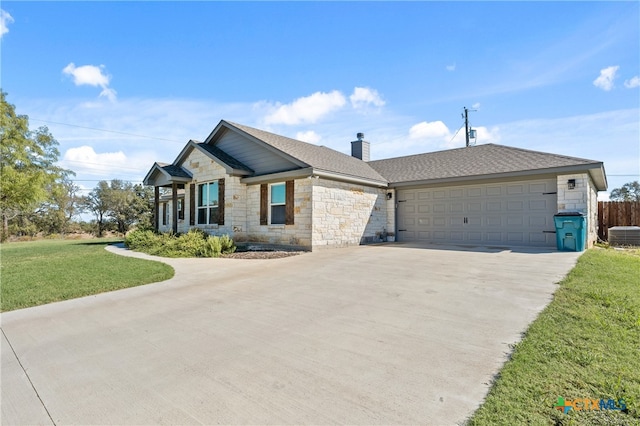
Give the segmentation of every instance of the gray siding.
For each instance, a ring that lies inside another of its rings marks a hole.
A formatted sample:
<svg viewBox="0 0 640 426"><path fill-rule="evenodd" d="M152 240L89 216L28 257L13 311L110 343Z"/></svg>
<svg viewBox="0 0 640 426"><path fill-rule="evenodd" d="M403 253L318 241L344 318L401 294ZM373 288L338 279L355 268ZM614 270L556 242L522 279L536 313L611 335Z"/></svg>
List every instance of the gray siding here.
<svg viewBox="0 0 640 426"><path fill-rule="evenodd" d="M226 131L215 143L217 147L254 170L257 175L290 170L298 168L296 165L284 159L275 153L240 135L230 131Z"/></svg>

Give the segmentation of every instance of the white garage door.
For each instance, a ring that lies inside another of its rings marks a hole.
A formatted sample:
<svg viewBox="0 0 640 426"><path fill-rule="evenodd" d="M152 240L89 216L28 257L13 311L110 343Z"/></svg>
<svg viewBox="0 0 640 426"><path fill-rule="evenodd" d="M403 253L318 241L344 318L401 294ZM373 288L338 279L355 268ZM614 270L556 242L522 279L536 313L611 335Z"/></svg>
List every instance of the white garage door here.
<svg viewBox="0 0 640 426"><path fill-rule="evenodd" d="M467 185L432 188L399 189L397 196L398 240L446 243L465 243L490 245L555 246L555 238L553 216L557 210L556 178L477 185Z"/></svg>

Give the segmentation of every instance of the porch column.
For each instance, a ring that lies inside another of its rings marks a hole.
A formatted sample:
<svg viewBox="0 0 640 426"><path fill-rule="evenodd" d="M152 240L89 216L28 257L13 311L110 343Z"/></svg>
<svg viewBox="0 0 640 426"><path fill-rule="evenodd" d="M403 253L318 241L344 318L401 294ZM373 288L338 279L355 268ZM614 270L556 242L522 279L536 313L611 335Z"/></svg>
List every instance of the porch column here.
<svg viewBox="0 0 640 426"><path fill-rule="evenodd" d="M172 226L172 231L175 235L176 234L178 229L178 188L177 183L173 182L172 185L172 213L173 217Z"/></svg>
<svg viewBox="0 0 640 426"><path fill-rule="evenodd" d="M154 228L157 233L159 230L159 195L160 191L158 186L154 186Z"/></svg>

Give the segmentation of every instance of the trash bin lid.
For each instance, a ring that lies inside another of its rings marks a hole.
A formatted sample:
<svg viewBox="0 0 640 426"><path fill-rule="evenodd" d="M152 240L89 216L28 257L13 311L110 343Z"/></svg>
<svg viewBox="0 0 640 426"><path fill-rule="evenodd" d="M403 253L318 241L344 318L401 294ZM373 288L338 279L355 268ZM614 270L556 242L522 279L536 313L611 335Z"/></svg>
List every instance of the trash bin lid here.
<svg viewBox="0 0 640 426"><path fill-rule="evenodd" d="M558 213L553 216L582 216L584 215L580 212L558 212Z"/></svg>

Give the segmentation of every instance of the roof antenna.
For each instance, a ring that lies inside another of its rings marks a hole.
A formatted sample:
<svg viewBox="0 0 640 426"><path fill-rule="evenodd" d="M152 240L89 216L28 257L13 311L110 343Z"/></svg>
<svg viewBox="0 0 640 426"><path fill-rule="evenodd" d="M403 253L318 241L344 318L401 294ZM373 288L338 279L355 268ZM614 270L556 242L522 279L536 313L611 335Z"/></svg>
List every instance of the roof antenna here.
<svg viewBox="0 0 640 426"><path fill-rule="evenodd" d="M478 110L473 109L471 110L467 109L469 108L463 107L464 111L463 117L465 121L466 148L470 146L470 139L474 139L474 146L475 144L476 134L476 130L469 127L468 116L468 112L470 111L474 112Z"/></svg>

